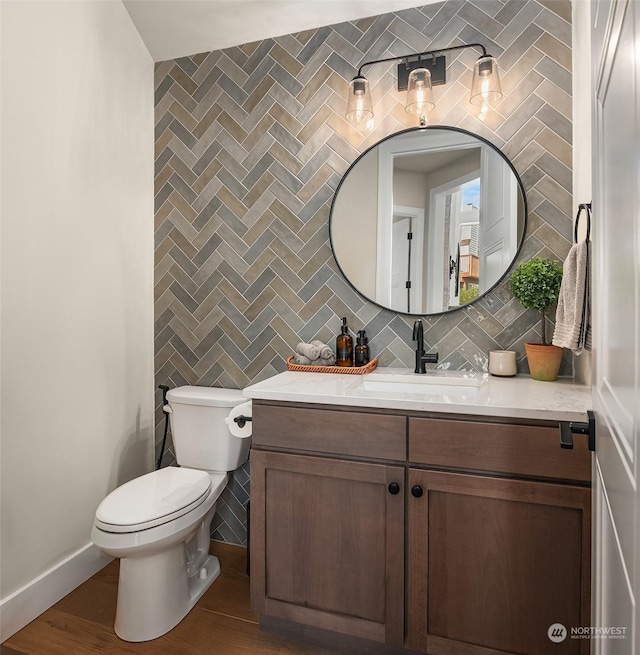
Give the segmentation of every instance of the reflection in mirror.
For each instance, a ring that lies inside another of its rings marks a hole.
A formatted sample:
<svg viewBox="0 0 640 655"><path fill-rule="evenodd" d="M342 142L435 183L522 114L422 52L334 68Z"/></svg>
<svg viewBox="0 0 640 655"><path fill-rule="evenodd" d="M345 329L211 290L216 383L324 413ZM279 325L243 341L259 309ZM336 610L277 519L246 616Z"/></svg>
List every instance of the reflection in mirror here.
<svg viewBox="0 0 640 655"><path fill-rule="evenodd" d="M502 278L515 258L524 237L526 209L522 184L507 159L493 146L477 136L455 128L429 127L406 130L381 141L363 154L346 173L336 192L331 211L330 230L332 247L337 263L352 286L371 301L397 312L422 315L439 313L457 308L482 296Z"/></svg>

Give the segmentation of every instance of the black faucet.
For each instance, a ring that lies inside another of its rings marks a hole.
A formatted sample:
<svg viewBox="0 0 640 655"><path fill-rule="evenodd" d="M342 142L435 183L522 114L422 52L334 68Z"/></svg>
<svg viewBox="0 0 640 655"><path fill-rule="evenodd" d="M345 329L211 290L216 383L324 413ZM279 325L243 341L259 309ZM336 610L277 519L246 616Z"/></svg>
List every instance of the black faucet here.
<svg viewBox="0 0 640 655"><path fill-rule="evenodd" d="M424 334L422 321L419 319L415 321L413 329L413 340L417 342L415 361L415 373L420 374L425 374L426 372L425 363L438 363L439 353L425 353L424 348Z"/></svg>

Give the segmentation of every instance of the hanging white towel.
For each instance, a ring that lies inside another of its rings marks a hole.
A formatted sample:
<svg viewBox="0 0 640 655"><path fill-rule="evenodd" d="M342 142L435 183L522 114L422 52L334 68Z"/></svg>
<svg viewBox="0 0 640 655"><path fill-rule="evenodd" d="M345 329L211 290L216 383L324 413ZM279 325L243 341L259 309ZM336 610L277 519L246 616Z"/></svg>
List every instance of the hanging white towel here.
<svg viewBox="0 0 640 655"><path fill-rule="evenodd" d="M552 343L557 346L571 349L574 354L579 355L585 350L591 350L591 310L590 287L590 242L586 240L572 246L563 265L563 275L556 314L556 323Z"/></svg>

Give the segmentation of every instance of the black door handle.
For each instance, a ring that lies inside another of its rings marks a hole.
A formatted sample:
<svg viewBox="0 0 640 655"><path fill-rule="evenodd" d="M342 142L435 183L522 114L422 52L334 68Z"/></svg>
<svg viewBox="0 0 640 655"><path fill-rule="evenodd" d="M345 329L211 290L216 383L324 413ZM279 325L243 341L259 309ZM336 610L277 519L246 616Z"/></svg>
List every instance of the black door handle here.
<svg viewBox="0 0 640 655"><path fill-rule="evenodd" d="M560 434L560 447L566 449L573 449L573 434L584 434L588 436L588 446L590 451L595 451L596 432L595 425L595 416L593 411L587 410L588 422L559 422Z"/></svg>
<svg viewBox="0 0 640 655"><path fill-rule="evenodd" d="M397 482L393 482L388 485L388 491L393 495L397 495L400 491L400 486Z"/></svg>
<svg viewBox="0 0 640 655"><path fill-rule="evenodd" d="M423 488L419 485L414 485L411 490L411 494L415 497L418 498L422 497L423 493Z"/></svg>

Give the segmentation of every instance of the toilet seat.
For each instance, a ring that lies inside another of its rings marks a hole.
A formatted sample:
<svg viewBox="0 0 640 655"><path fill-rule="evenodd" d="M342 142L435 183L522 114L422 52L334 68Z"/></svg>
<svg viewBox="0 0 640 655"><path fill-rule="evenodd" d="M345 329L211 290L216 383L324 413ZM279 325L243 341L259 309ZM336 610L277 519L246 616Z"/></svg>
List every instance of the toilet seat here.
<svg viewBox="0 0 640 655"><path fill-rule="evenodd" d="M149 529L175 520L200 506L210 494L212 485L226 484L227 474L219 474L193 469L174 467L166 467L135 479L116 489L106 497L97 509L95 524L100 530L113 533L134 533Z"/></svg>

